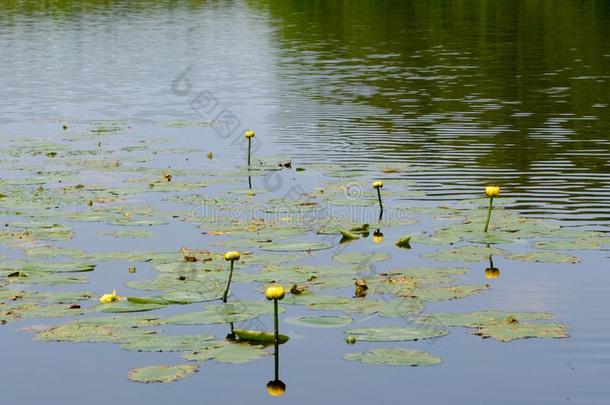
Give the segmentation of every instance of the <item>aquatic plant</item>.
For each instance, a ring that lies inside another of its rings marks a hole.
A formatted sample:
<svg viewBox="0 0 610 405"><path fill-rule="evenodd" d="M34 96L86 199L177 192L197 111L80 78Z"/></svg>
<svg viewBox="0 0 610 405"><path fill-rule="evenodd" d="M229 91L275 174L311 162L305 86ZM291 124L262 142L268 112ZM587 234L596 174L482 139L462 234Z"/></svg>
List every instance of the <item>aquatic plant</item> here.
<svg viewBox="0 0 610 405"><path fill-rule="evenodd" d="M227 301L227 296L229 291L233 273L234 267L234 262L240 259L240 253L237 251L229 251L225 253L224 258L225 260L230 262L229 276L228 276L225 289L222 297L222 301L226 303Z"/></svg>
<svg viewBox="0 0 610 405"><path fill-rule="evenodd" d="M499 196L500 192L500 188L499 186L489 185L491 186L486 186L485 190L485 194L489 197L489 203L486 221L485 223L484 232L487 232L488 230L493 204L493 198Z"/></svg>
<svg viewBox="0 0 610 405"><path fill-rule="evenodd" d="M278 305L278 301L284 299L285 293L283 287L276 285L272 285L267 288L265 292L265 296L268 300L273 301L274 305L274 323L275 343L279 343L280 339L279 332L279 320Z"/></svg>
<svg viewBox="0 0 610 405"><path fill-rule="evenodd" d="M380 208L380 212L383 213L383 204L382 202L380 189L383 188L383 182L379 180L372 182L372 187L376 189Z"/></svg>
<svg viewBox="0 0 610 405"><path fill-rule="evenodd" d="M100 298L99 300L101 304L105 304L115 302L117 302L123 299L123 298L117 295L116 290L113 290L113 292L108 294L103 294Z"/></svg>
<svg viewBox="0 0 610 405"><path fill-rule="evenodd" d="M244 137L248 139L248 166L252 165L251 164L251 150L252 138L255 137L255 133L253 130L249 129L244 132Z"/></svg>

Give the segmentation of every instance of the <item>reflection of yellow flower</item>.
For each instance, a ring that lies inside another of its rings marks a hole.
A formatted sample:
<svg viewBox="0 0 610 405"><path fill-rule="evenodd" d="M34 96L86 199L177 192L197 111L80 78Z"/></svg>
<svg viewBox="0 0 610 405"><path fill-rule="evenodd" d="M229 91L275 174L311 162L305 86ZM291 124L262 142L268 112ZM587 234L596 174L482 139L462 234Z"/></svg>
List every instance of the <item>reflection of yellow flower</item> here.
<svg viewBox="0 0 610 405"><path fill-rule="evenodd" d="M244 137L247 138L253 138L255 136L255 132L253 130L249 129L244 132Z"/></svg>
<svg viewBox="0 0 610 405"><path fill-rule="evenodd" d="M486 186L485 188L485 192L488 197L495 197L499 196L500 192L500 187L498 186Z"/></svg>
<svg viewBox="0 0 610 405"><path fill-rule="evenodd" d="M284 298L285 294L284 289L280 286L274 285L270 285L266 290L265 295L268 300L281 300Z"/></svg>
<svg viewBox="0 0 610 405"><path fill-rule="evenodd" d="M498 268L492 267L490 267L485 269L485 274L487 279L495 279L500 277L500 271Z"/></svg>
<svg viewBox="0 0 610 405"><path fill-rule="evenodd" d="M372 182L372 187L377 189L382 188L383 188L383 182L379 180Z"/></svg>
<svg viewBox="0 0 610 405"><path fill-rule="evenodd" d="M119 296L118 296L115 289L111 294L105 294L100 297L100 303L105 304L119 301L123 298Z"/></svg>
<svg viewBox="0 0 610 405"><path fill-rule="evenodd" d="M373 237L372 238L373 242L378 244L379 243L383 242L384 238L384 234L382 232L378 231L377 231L373 233Z"/></svg>
<svg viewBox="0 0 610 405"><path fill-rule="evenodd" d="M225 260L229 261L233 261L241 259L240 258L240 253L237 251L227 251L224 256Z"/></svg>
<svg viewBox="0 0 610 405"><path fill-rule="evenodd" d="M286 390L286 386L282 381L278 380L273 380L275 381L269 381L266 386L268 394L272 396L276 397L284 395L284 394Z"/></svg>

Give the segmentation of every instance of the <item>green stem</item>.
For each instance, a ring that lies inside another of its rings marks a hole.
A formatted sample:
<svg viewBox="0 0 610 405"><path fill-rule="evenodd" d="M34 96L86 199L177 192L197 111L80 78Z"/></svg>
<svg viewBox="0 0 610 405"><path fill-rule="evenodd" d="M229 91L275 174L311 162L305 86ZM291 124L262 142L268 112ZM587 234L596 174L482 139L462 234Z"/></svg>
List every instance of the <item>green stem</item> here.
<svg viewBox="0 0 610 405"><path fill-rule="evenodd" d="M275 343L279 344L279 325L278 306L278 300L274 298L274 323L275 339Z"/></svg>
<svg viewBox="0 0 610 405"><path fill-rule="evenodd" d="M484 229L484 232L487 232L488 230L489 225L491 216L493 200L493 197L490 197L489 200L489 205L488 210L487 217Z"/></svg>
<svg viewBox="0 0 610 405"><path fill-rule="evenodd" d="M377 188L378 199L380 207L381 212L383 212L383 206L381 196L380 188Z"/></svg>
<svg viewBox="0 0 610 405"><path fill-rule="evenodd" d="M251 162L251 138L248 138L248 166L250 166Z"/></svg>
<svg viewBox="0 0 610 405"><path fill-rule="evenodd" d="M224 291L222 299L224 303L226 303L232 277L234 265L234 261L232 259L230 262L230 271L229 275L227 279L227 283Z"/></svg>

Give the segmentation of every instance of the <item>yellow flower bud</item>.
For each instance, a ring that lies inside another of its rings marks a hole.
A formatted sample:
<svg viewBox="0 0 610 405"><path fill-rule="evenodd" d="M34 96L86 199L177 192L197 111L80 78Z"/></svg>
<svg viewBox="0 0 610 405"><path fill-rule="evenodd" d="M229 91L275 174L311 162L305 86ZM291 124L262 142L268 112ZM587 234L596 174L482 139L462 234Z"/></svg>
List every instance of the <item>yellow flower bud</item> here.
<svg viewBox="0 0 610 405"><path fill-rule="evenodd" d="M270 285L266 290L265 295L268 300L281 300L284 298L285 294L284 290L281 286L275 285Z"/></svg>
<svg viewBox="0 0 610 405"><path fill-rule="evenodd" d="M376 189L382 188L383 186L383 182L379 180L372 182L372 187Z"/></svg>
<svg viewBox="0 0 610 405"><path fill-rule="evenodd" d="M115 289L111 294L105 294L100 297L100 303L102 304L106 304L119 301L123 298L119 296L118 296Z"/></svg>
<svg viewBox="0 0 610 405"><path fill-rule="evenodd" d="M286 385L280 380L272 380L274 381L269 381L266 386L268 394L275 397L281 396L285 393L286 389Z"/></svg>
<svg viewBox="0 0 610 405"><path fill-rule="evenodd" d="M249 129L244 132L244 137L247 138L251 138L255 137L255 132L253 130Z"/></svg>
<svg viewBox="0 0 610 405"><path fill-rule="evenodd" d="M239 260L240 258L240 253L237 251L229 251L225 253L224 258L227 261L232 261Z"/></svg>
<svg viewBox="0 0 610 405"><path fill-rule="evenodd" d="M499 196L500 192L500 187L498 186L486 186L485 188L485 192L488 197L495 197Z"/></svg>

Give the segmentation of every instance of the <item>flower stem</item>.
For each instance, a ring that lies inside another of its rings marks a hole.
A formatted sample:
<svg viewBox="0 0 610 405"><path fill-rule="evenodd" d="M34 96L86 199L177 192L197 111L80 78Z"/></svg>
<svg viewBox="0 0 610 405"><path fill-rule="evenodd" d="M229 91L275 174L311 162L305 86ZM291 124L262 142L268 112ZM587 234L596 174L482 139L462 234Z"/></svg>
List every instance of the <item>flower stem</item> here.
<svg viewBox="0 0 610 405"><path fill-rule="evenodd" d="M248 166L252 165L251 164L251 138L248 138Z"/></svg>
<svg viewBox="0 0 610 405"><path fill-rule="evenodd" d="M232 277L234 265L234 260L231 260L230 265L230 270L229 275L227 279L227 283L224 291L222 299L224 303L226 303Z"/></svg>
<svg viewBox="0 0 610 405"><path fill-rule="evenodd" d="M493 196L489 198L489 203L487 217L484 229L484 232L487 232L488 230L490 220L491 216L493 200Z"/></svg>
<svg viewBox="0 0 610 405"><path fill-rule="evenodd" d="M380 188L377 188L378 199L380 207L381 212L383 212L383 206L381 196Z"/></svg>
<svg viewBox="0 0 610 405"><path fill-rule="evenodd" d="M274 322L275 342L277 344L279 344L279 325L278 306L278 300L274 299Z"/></svg>

